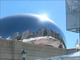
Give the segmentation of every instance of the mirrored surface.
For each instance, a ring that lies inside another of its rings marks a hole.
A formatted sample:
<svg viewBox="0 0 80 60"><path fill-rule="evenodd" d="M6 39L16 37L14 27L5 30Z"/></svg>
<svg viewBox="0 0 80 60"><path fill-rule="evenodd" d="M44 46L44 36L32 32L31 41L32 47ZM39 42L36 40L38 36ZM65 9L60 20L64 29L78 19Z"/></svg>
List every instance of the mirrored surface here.
<svg viewBox="0 0 80 60"><path fill-rule="evenodd" d="M56 24L51 20L47 18L44 19L44 18L38 15L30 14L25 14L27 15L21 14L23 15L19 14L21 15L16 15L5 17L0 19L0 37L4 38L5 39L12 39L10 40L14 39L21 40L24 42L32 43L40 45L52 46L60 48L65 48L65 45L64 40L65 42L64 36L62 32Z"/></svg>

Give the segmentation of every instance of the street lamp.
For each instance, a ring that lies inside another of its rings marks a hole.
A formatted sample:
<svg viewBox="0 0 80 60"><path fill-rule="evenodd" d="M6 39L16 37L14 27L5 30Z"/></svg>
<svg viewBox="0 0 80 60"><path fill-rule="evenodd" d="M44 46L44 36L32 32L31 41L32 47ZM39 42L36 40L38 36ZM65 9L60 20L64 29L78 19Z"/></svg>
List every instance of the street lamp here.
<svg viewBox="0 0 80 60"><path fill-rule="evenodd" d="M25 60L26 60L26 51L24 49L21 54L22 55L22 59Z"/></svg>

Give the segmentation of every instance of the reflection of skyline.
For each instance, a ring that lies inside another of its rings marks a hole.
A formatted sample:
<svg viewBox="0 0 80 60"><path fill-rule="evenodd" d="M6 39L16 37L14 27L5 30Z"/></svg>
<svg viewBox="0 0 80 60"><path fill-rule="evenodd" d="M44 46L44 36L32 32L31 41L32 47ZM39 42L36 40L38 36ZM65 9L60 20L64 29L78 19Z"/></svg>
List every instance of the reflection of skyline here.
<svg viewBox="0 0 80 60"><path fill-rule="evenodd" d="M24 31L21 36L20 34L19 36L19 33L17 31L14 35L14 38L12 39L20 40L30 43L41 45L45 45L52 46L60 48L65 48L64 45L64 43L61 36L57 33L55 33L57 32L52 29L49 30L48 28L44 27L43 31L42 29L35 30L37 31L35 32L33 32L33 33L28 30Z"/></svg>
<svg viewBox="0 0 80 60"><path fill-rule="evenodd" d="M22 40L24 42L36 44L41 45L51 46L59 48L65 48L64 45L64 43L62 37L61 38L60 34L56 33L56 31L52 29L49 29L45 27L44 28L43 30L41 29L36 30L35 32L31 32L28 30L24 31L20 36L19 33L19 32L14 33L14 35L12 39L16 40L20 40L21 41ZM5 39L10 40L10 36ZM2 37L1 36L1 38L2 38Z"/></svg>
<svg viewBox="0 0 80 60"><path fill-rule="evenodd" d="M13 39L21 40L24 39L37 37L44 36L51 36L57 39L62 40L62 37L57 33L55 33L57 32L52 29L49 30L49 29L45 27L44 30L40 29L39 29L35 32L31 32L28 30L24 31L21 36L20 34L19 36L19 32L16 32L13 37Z"/></svg>

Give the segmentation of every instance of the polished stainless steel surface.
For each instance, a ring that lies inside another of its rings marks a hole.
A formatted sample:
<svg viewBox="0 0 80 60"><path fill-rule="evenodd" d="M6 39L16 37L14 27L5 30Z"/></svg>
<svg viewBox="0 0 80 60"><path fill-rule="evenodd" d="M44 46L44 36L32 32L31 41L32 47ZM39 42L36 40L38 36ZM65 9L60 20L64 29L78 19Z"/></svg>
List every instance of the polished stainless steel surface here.
<svg viewBox="0 0 80 60"><path fill-rule="evenodd" d="M57 47L61 48L65 48L65 42L64 44L65 39L63 34L61 30L59 28L53 21L48 18L45 18L41 16L33 14L21 14L19 15L14 15L5 17L0 19L0 26L1 24L0 29L0 36L2 36L2 38L7 39L12 39L23 40L23 42L33 43L41 45L45 45Z"/></svg>

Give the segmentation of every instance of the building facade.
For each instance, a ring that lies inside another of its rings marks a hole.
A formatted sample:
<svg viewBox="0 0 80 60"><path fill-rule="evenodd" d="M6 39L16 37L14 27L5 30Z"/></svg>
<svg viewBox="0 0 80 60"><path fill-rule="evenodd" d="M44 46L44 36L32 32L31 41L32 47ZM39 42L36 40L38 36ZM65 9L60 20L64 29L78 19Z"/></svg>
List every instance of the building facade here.
<svg viewBox="0 0 80 60"><path fill-rule="evenodd" d="M22 60L22 54L21 54L23 50L26 50L26 60L35 60L45 58L57 56L63 55L77 51L74 49L67 49L69 50L65 49L57 48L49 46L38 45L34 44L27 43L15 40L10 40L0 39L0 60Z"/></svg>
<svg viewBox="0 0 80 60"><path fill-rule="evenodd" d="M80 32L80 0L66 0L66 27L68 31L76 32Z"/></svg>

